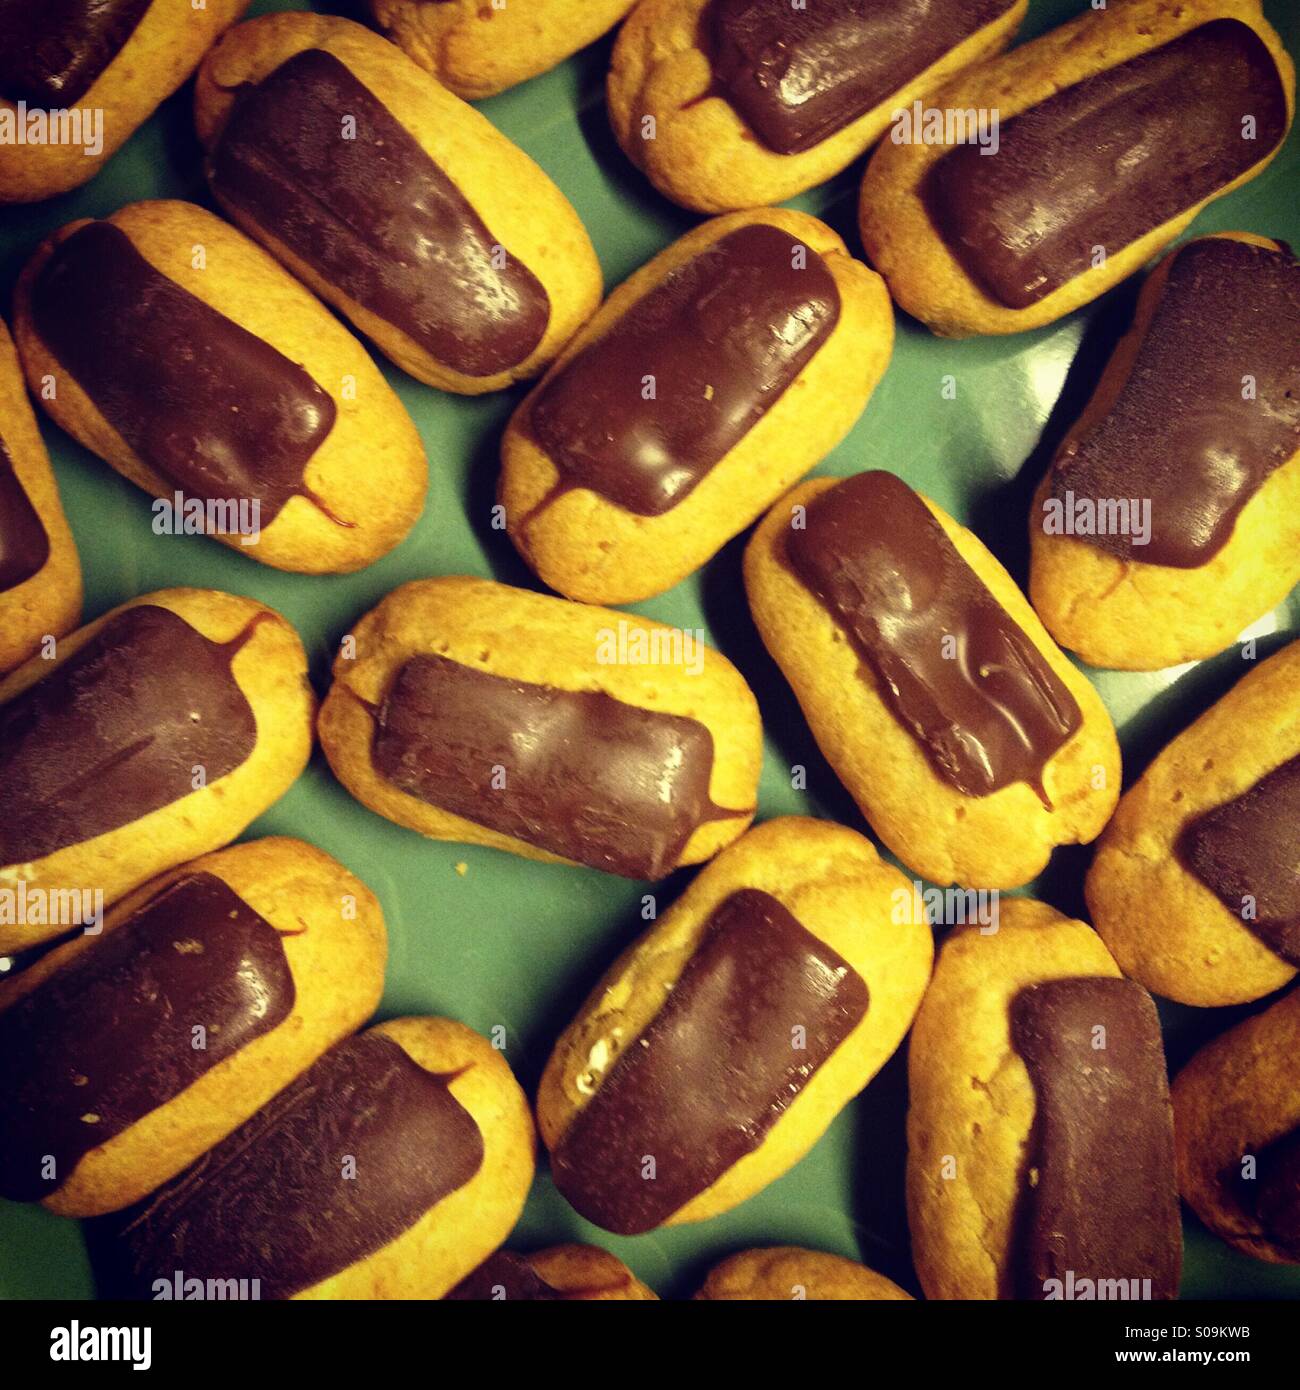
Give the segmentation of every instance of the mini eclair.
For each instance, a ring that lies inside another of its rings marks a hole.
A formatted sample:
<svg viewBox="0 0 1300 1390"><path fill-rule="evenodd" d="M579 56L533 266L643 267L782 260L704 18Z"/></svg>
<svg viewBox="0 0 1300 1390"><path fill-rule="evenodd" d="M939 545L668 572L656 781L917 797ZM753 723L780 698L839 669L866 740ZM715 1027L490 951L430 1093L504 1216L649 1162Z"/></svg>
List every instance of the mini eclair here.
<svg viewBox="0 0 1300 1390"><path fill-rule="evenodd" d="M109 1264L126 1290L140 1297L174 1296L177 1273L197 1281L240 1279L256 1283L259 1299L440 1299L499 1245L517 1221L533 1177L535 1138L526 1098L498 1049L460 1023L441 1018L404 1018L384 1023L337 1044L199 1162L144 1201L111 1220L115 1244Z"/></svg>
<svg viewBox="0 0 1300 1390"><path fill-rule="evenodd" d="M186 82L211 44L247 9L249 0L30 0L6 0L0 7L0 203L37 201L75 188L89 180L170 95Z"/></svg>
<svg viewBox="0 0 1300 1390"><path fill-rule="evenodd" d="M1176 239L1207 204L1258 176L1282 147L1294 115L1295 67L1257 0L1129 0L1092 9L1054 31L959 75L929 98L943 112L970 112L979 120L980 139L962 143L882 142L868 166L861 192L860 227L868 258L885 277L896 302L940 335L1006 334L1052 323L1127 278Z"/></svg>
<svg viewBox="0 0 1300 1390"><path fill-rule="evenodd" d="M35 656L0 681L0 887L45 896L65 891L101 893L107 905L169 868L225 845L286 791L308 762L315 701L306 677L306 655L297 633L277 612L251 599L210 590L172 589L138 597L62 639L50 660ZM17 951L67 930L47 912L39 923L26 920L0 926L0 952Z"/></svg>
<svg viewBox="0 0 1300 1390"><path fill-rule="evenodd" d="M909 1041L907 1200L914 1263L926 1296L933 1299L1173 1299L1178 1293L1182 1252L1172 1115L1163 1045L1155 1004L1140 984L1124 978L1096 933L1039 902L1020 897L1003 900L997 930L961 927L946 939Z"/></svg>
<svg viewBox="0 0 1300 1390"><path fill-rule="evenodd" d="M1012 39L1027 9L1027 0L823 0L797 5L788 0L642 0L627 20L616 43L608 82L608 104L614 133L625 153L668 198L697 211L716 212L780 203L840 172L867 150L903 112L961 70L1000 52Z"/></svg>
<svg viewBox="0 0 1300 1390"><path fill-rule="evenodd" d="M233 220L417 380L470 395L495 390L541 372L597 307L603 282L594 249L575 211L542 169L469 106L441 86L394 45L350 20L307 13L283 13L250 20L229 32L203 65L196 84L196 120L207 154L208 183L217 201Z"/></svg>
<svg viewBox="0 0 1300 1390"><path fill-rule="evenodd" d="M863 410L890 360L894 334L892 309L881 278L852 257L830 227L802 213L773 209L716 218L682 237L619 287L512 418L502 446L503 467L498 494L515 547L545 582L568 597L585 602L623 604L658 594L698 568L840 442Z"/></svg>
<svg viewBox="0 0 1300 1390"><path fill-rule="evenodd" d="M0 988L0 1195L12 1200L38 1200L58 1214L85 1217L113 1211L137 1201L200 1157L333 1045L367 1020L382 994L386 948L382 911L372 892L329 856L302 841L274 838L228 848L169 871L119 902L96 928L45 955Z"/></svg>
<svg viewBox="0 0 1300 1390"><path fill-rule="evenodd" d="M1031 599L1053 637L1096 667L1153 670L1214 655L1287 595L1300 578L1300 265L1282 244L1244 233L1229 233L1193 240L1166 256L1144 283L1131 330L1116 348L1090 403L1059 449L1034 501L1031 517Z"/></svg>
<svg viewBox="0 0 1300 1390"><path fill-rule="evenodd" d="M816 1143L835 1116L878 1072L906 1034L929 978L933 949L928 923L898 909L912 891L901 873L880 859L869 842L844 826L788 816L762 824L721 854L646 935L613 964L558 1041L539 1084L537 1118L558 1190L585 1219L623 1236L705 1219L730 1210L787 1171Z"/></svg>
<svg viewBox="0 0 1300 1390"><path fill-rule="evenodd" d="M486 845L536 859L581 864L632 878L659 879L675 868L706 860L743 833L753 816L761 756L761 729L756 701L737 669L695 637L657 623L473 578L449 577L404 584L358 622L334 664L334 681L319 714L320 742L336 775L354 796L378 814L432 838Z"/></svg>
<svg viewBox="0 0 1300 1390"><path fill-rule="evenodd" d="M751 610L765 644L790 682L821 750L886 845L908 866L934 883L998 889L1019 886L1040 873L1056 844L1088 843L1101 832L1120 794L1120 753L1110 717L1095 690L1052 641L1009 575L976 537L890 472L870 471L841 481L817 480L804 484L776 505L755 531L745 553L745 579Z"/></svg>
<svg viewBox="0 0 1300 1390"><path fill-rule="evenodd" d="M29 261L16 290L15 335L31 389L55 421L125 477L171 508L176 529L194 501L207 508L201 529L235 550L278 568L310 573L355 571L386 554L407 534L423 507L427 473L423 444L411 418L363 348L317 300L264 252L226 222L192 203L158 200L128 205L106 220L73 222L48 238Z"/></svg>
<svg viewBox="0 0 1300 1390"><path fill-rule="evenodd" d="M1123 970L1155 992L1188 1005L1219 1006L1252 1002L1288 984L1300 968L1300 642L1293 642L1249 672L1215 705L1165 747L1123 799L1100 841L1085 884L1091 918Z"/></svg>
<svg viewBox="0 0 1300 1390"><path fill-rule="evenodd" d="M1173 1097L1180 1189L1185 1200L1213 1233L1244 1254L1272 1263L1300 1263L1300 992L1293 990L1272 1006L1228 1031L1196 1052L1174 1081Z"/></svg>

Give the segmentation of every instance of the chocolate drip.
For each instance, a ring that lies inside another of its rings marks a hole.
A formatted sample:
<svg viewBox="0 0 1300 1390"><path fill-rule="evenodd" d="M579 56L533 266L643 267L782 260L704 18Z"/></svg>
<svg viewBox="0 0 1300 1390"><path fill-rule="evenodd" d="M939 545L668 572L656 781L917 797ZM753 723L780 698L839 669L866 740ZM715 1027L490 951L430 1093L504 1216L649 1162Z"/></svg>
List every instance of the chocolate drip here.
<svg viewBox="0 0 1300 1390"><path fill-rule="evenodd" d="M589 1102L578 1112L552 1154L552 1171L557 1187L582 1216L618 1234L640 1234L663 1223L759 1145L816 1072L866 1015L869 1001L866 983L835 950L809 932L775 897L749 887L732 894L712 913L697 947L661 1007L637 1039L629 1039Z"/></svg>
<svg viewBox="0 0 1300 1390"><path fill-rule="evenodd" d="M902 480L886 472L872 471L847 479L817 497L807 508L806 527L790 531L785 550L796 576L820 600L873 675L881 699L922 748L937 775L964 795L986 796L1016 782L1027 782L1051 810L1044 786L1045 767L1083 723L1077 702L1031 641L962 558L922 500Z"/></svg>
<svg viewBox="0 0 1300 1390"><path fill-rule="evenodd" d="M1050 494L1068 507L1072 498L1150 502L1151 528L1147 545L1114 528L1086 538L1090 545L1128 560L1190 569L1207 563L1228 542L1239 514L1272 473L1300 450L1300 266L1288 254L1221 237L1192 242L1174 255L1159 302L1122 390L1107 415L1060 451L1053 463Z"/></svg>
<svg viewBox="0 0 1300 1390"><path fill-rule="evenodd" d="M333 399L298 365L155 269L115 224L94 221L59 243L35 279L31 298L34 323L45 345L144 464L176 487L199 499L258 499L262 525L269 525L292 496L301 495L322 506L304 481L306 466L331 432L338 412Z"/></svg>
<svg viewBox="0 0 1300 1390"><path fill-rule="evenodd" d="M1182 828L1175 842L1175 852L1182 865L1199 880L1272 951L1291 965L1300 966L1300 755L1281 764L1240 795L1195 817Z"/></svg>
<svg viewBox="0 0 1300 1390"><path fill-rule="evenodd" d="M1181 1265L1181 1231L1174 1163L1173 1119L1159 1023L1153 1000L1140 985L1125 979L1097 977L1052 980L1020 989L1011 1002L1011 1042L1028 1069L1035 1093L1036 1111L1028 1146L1013 1264L1018 1297L1041 1300L1052 1294L1047 1282L1128 1281L1129 1298L1171 1299L1177 1297Z"/></svg>
<svg viewBox="0 0 1300 1390"><path fill-rule="evenodd" d="M181 1093L212 1068L278 1026L293 1011L295 985L277 932L223 881L208 873L195 873L171 883L113 931L87 948L0 1015L0 1195L12 1200L37 1200L63 1185L81 1159ZM56 1162L53 1174L42 1173L47 1156Z"/></svg>
<svg viewBox="0 0 1300 1390"><path fill-rule="evenodd" d="M253 753L257 732L254 714L230 667L256 620L230 644L213 643L171 610L142 603L118 613L72 656L0 708L0 864L26 864L120 828L191 794L198 768L209 786L244 763Z"/></svg>
<svg viewBox="0 0 1300 1390"><path fill-rule="evenodd" d="M212 191L224 206L251 219L262 233L284 246L347 297L401 330L438 361L471 378L507 372L533 355L549 325L550 303L545 288L524 264L502 247L458 188L379 99L332 53L310 48L289 58L259 83L241 89L208 166Z"/></svg>
<svg viewBox="0 0 1300 1390"><path fill-rule="evenodd" d="M505 678L436 655L417 655L401 666L378 713L372 753L378 773L403 791L441 809L576 862L632 878L657 879L674 867L694 832L706 821L750 814L715 807L708 797L714 758L712 734L697 720L632 706L599 691L571 691Z"/></svg>
<svg viewBox="0 0 1300 1390"><path fill-rule="evenodd" d="M149 8L151 0L0 0L0 97L16 104L21 100L33 107L59 109L78 104L126 44Z"/></svg>
<svg viewBox="0 0 1300 1390"><path fill-rule="evenodd" d="M888 99L966 39L1011 9L1015 0L819 0L799 10L787 0L713 0L704 18L712 48L715 85L767 148L784 155L801 153L840 131Z"/></svg>
<svg viewBox="0 0 1300 1390"><path fill-rule="evenodd" d="M1153 49L1070 85L1001 124L998 153L988 156L973 143L955 148L934 163L924 190L930 213L951 252L994 299L1011 309L1026 309L1094 266L1098 248L1110 257L1219 190L1265 158L1284 139L1288 120L1285 94L1275 60L1256 31L1236 19L1216 19ZM1256 121L1255 139L1243 138L1243 120Z"/></svg>
<svg viewBox="0 0 1300 1390"><path fill-rule="evenodd" d="M533 514L572 488L589 488L625 510L644 516L661 516L680 503L774 406L836 326L840 312L840 293L822 257L790 234L769 223L757 223L724 236L675 269L557 373L541 390L530 410L531 431L561 473L560 482Z"/></svg>
<svg viewBox="0 0 1300 1390"><path fill-rule="evenodd" d="M17 476L4 441L0 437L0 593L16 587L31 578L43 568L50 553L49 539L40 518Z"/></svg>
<svg viewBox="0 0 1300 1390"><path fill-rule="evenodd" d="M130 1284L141 1293L179 1270L187 1278L259 1280L261 1298L288 1298L368 1257L410 1229L432 1208L473 1179L482 1166L485 1145L477 1123L447 1088L453 1078L428 1073L387 1037L369 1032L340 1043L190 1169L116 1221Z"/></svg>

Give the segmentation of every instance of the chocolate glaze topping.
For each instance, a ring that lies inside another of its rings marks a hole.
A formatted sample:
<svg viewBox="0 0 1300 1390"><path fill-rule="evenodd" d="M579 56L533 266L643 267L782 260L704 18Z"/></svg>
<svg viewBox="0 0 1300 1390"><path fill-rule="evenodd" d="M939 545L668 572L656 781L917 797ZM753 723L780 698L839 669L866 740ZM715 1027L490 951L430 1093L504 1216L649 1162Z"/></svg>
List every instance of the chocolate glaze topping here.
<svg viewBox="0 0 1300 1390"><path fill-rule="evenodd" d="M1183 827L1175 842L1175 852L1182 865L1197 878L1267 946L1289 964L1300 966L1300 755L1281 764L1240 795L1197 816Z"/></svg>
<svg viewBox="0 0 1300 1390"><path fill-rule="evenodd" d="M88 223L58 245L35 279L31 299L34 323L42 341L144 464L188 495L205 499L259 499L262 525L269 525L290 498L300 494L321 505L304 483L305 468L332 429L337 413L333 399L298 365L158 271L136 250L130 238L113 223Z"/></svg>
<svg viewBox="0 0 1300 1390"><path fill-rule="evenodd" d="M296 990L278 933L222 880L201 871L173 882L136 911L131 919L85 949L0 1016L0 1197L34 1201L64 1184L82 1157L183 1092L207 1071L279 1025L292 1011ZM56 1160L53 1176L42 1174L46 1155Z"/></svg>
<svg viewBox="0 0 1300 1390"><path fill-rule="evenodd" d="M530 357L544 337L550 318L549 297L533 273L501 245L452 181L377 97L330 53L313 48L294 55L259 83L241 89L209 164L210 185L222 205L250 218L262 232L287 248L348 297L403 331L438 361L469 377L486 377L512 369ZM346 119L355 120L355 137L344 133Z"/></svg>
<svg viewBox="0 0 1300 1390"><path fill-rule="evenodd" d="M394 786L435 806L568 859L628 877L655 879L672 869L695 830L705 821L749 814L714 807L708 796L715 748L709 730L699 721L629 705L603 693L570 691L505 678L435 655L418 655L402 665L377 715L373 751L374 767Z"/></svg>
<svg viewBox="0 0 1300 1390"><path fill-rule="evenodd" d="M869 1003L866 983L836 951L813 935L774 897L758 889L741 889L715 909L696 948L665 1001L637 1039L629 1039L587 1105L579 1111L551 1155L555 1185L583 1217L621 1235L639 1234L659 1225L720 1178L738 1160L755 1150L815 1073L865 1016Z"/></svg>
<svg viewBox="0 0 1300 1390"><path fill-rule="evenodd" d="M789 0L713 0L706 15L716 86L767 147L779 154L798 154L830 137L885 101L952 49L1010 9L1015 0L813 0L804 10L795 9Z"/></svg>
<svg viewBox="0 0 1300 1390"><path fill-rule="evenodd" d="M1065 445L1052 464L1051 495L1067 503L1070 498L1150 500L1151 529L1148 544L1136 544L1132 534L1109 533L1087 537L1089 544L1125 559L1176 567L1196 567L1207 563L1229 540L1238 515L1271 474L1300 450L1300 265L1288 254L1221 237L1192 242L1175 254L1161 296L1124 387L1110 411L1083 436Z"/></svg>
<svg viewBox="0 0 1300 1390"><path fill-rule="evenodd" d="M1181 1230L1174 1162L1173 1120L1159 1023L1153 1000L1141 986L1126 979L1094 977L1054 980L1022 988L1011 1001L1012 1046L1026 1063L1035 1091L1036 1113L1029 1141L1013 1260L1018 1297L1045 1299L1047 1280L1150 1280L1150 1298L1176 1298L1181 1268Z"/></svg>
<svg viewBox="0 0 1300 1390"><path fill-rule="evenodd" d="M17 476L4 441L0 437L0 593L22 584L42 569L50 553L49 539L40 518Z"/></svg>
<svg viewBox="0 0 1300 1390"><path fill-rule="evenodd" d="M170 610L142 603L114 616L75 654L0 708L0 864L24 864L122 827L195 791L195 769L201 767L208 786L238 767L253 753L257 730L252 709L232 673L231 663L253 624L231 643L214 643Z"/></svg>
<svg viewBox="0 0 1300 1390"><path fill-rule="evenodd" d="M1197 27L1159 47L1078 81L1000 124L998 153L986 156L975 143L955 147L933 165L924 191L933 221L952 252L989 295L1010 309L1026 309L1092 267L1096 247L1111 256L1216 192L1266 157L1286 135L1286 98L1276 63L1256 31L1236 19L1217 19ZM1255 139L1243 139L1243 119L1255 120Z"/></svg>
<svg viewBox="0 0 1300 1390"><path fill-rule="evenodd" d="M0 98L45 109L59 109L77 104L125 45L148 9L152 0L0 0Z"/></svg>
<svg viewBox="0 0 1300 1390"><path fill-rule="evenodd" d="M808 506L805 528L790 530L785 547L790 566L843 630L873 677L886 706L922 747L937 774L963 794L980 797L1022 780L1032 786L1050 809L1042 781L1046 765L1083 723L1076 701L1039 652L960 555L922 500L898 477L880 470L852 476L819 496Z"/></svg>
<svg viewBox="0 0 1300 1390"><path fill-rule="evenodd" d="M442 1200L468 1183L482 1167L485 1143L476 1122L447 1089L452 1077L429 1074L387 1037L372 1033L352 1037L337 1046L185 1173L116 1220L129 1282L140 1293L180 1269L187 1279L259 1279L261 1298L286 1298L344 1270L401 1236Z"/></svg>
<svg viewBox="0 0 1300 1390"><path fill-rule="evenodd" d="M677 268L544 385L530 410L532 433L560 471L560 484L537 510L571 488L588 488L628 511L647 516L663 515L683 500L779 400L839 321L840 292L822 257L785 231L765 222L729 233Z"/></svg>

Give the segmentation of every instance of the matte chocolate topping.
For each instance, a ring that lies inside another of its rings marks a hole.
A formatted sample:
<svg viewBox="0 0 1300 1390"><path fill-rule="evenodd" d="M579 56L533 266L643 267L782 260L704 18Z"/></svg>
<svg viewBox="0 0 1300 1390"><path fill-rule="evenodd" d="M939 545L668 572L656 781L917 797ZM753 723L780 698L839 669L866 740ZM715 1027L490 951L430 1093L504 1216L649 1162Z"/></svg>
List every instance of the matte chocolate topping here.
<svg viewBox="0 0 1300 1390"><path fill-rule="evenodd" d="M28 580L43 567L50 553L48 536L36 510L17 477L4 441L0 438L0 592L14 588Z"/></svg>
<svg viewBox="0 0 1300 1390"><path fill-rule="evenodd" d="M1070 498L1150 500L1150 541L1141 545L1117 527L1087 538L1089 544L1123 558L1168 566L1196 567L1207 563L1229 540L1238 515L1270 475L1300 449L1300 265L1288 254L1219 237L1192 242L1175 254L1157 307L1123 389L1108 413L1081 438L1066 444L1053 463L1051 494L1068 505ZM1253 394L1244 395L1245 377L1254 381Z"/></svg>
<svg viewBox="0 0 1300 1390"><path fill-rule="evenodd" d="M1136 1289L1129 1297L1176 1298L1181 1268L1181 1231L1174 1163L1173 1118L1159 1024L1153 1000L1140 985L1125 979L1096 977L1054 980L1020 989L1010 1004L1013 1047L1026 1064L1035 1090L1036 1112L1027 1155L1014 1260L1018 1297L1045 1299L1047 1280L1150 1280L1149 1294Z"/></svg>
<svg viewBox="0 0 1300 1390"><path fill-rule="evenodd" d="M799 10L788 0L713 0L708 16L714 53L713 66L716 85L768 148L780 154L798 154L834 134L885 101L942 56L1011 8L1015 0L816 0Z"/></svg>
<svg viewBox="0 0 1300 1390"><path fill-rule="evenodd" d="M588 1104L578 1113L551 1156L555 1184L582 1216L618 1234L638 1234L656 1227L716 1181L739 1159L754 1151L818 1069L867 1014L867 984L839 954L804 928L777 899L755 888L734 892L713 912L698 945L659 1011L636 1040L629 1040Z"/></svg>
<svg viewBox="0 0 1300 1390"><path fill-rule="evenodd" d="M822 602L874 676L883 701L924 750L936 773L963 794L982 797L1017 782L1027 782L1048 804L1042 781L1045 766L1083 723L1077 702L1031 641L968 566L922 500L900 478L874 470L851 477L817 497L807 508L806 527L789 532L786 554L797 576Z"/></svg>
<svg viewBox="0 0 1300 1390"><path fill-rule="evenodd" d="M925 190L931 214L951 251L992 297L1011 309L1025 309L1092 267L1097 247L1111 256L1228 184L1268 155L1283 139L1287 125L1285 94L1275 62L1259 35L1236 19L1220 19L1204 24L1163 45L1067 87L1001 124L998 153L986 157L975 143L958 146L935 162ZM1254 118L1255 139L1243 139L1243 120Z"/></svg>
<svg viewBox="0 0 1300 1390"><path fill-rule="evenodd" d="M189 1170L121 1217L121 1238L133 1285L143 1289L181 1269L186 1278L260 1279L262 1298L286 1298L344 1270L399 1237L441 1201L468 1183L481 1168L485 1144L476 1122L449 1091L450 1077L428 1073L389 1038L371 1032L340 1043Z"/></svg>
<svg viewBox="0 0 1300 1390"><path fill-rule="evenodd" d="M542 1279L525 1258L512 1252L502 1250L495 1253L445 1296L447 1300L468 1301L562 1301L565 1296Z"/></svg>
<svg viewBox="0 0 1300 1390"><path fill-rule="evenodd" d="M24 864L122 827L194 792L199 768L208 786L241 765L252 754L257 735L254 715L230 668L243 636L225 645L212 642L172 611L143 603L116 615L70 658L0 708L0 864Z"/></svg>
<svg viewBox="0 0 1300 1390"><path fill-rule="evenodd" d="M1300 1130L1293 1130L1265 1147L1259 1154L1256 1175L1253 1182L1240 1181L1240 1166L1236 1168L1238 1187L1249 1210L1256 1215L1265 1234L1270 1240L1287 1250L1295 1259L1300 1260Z"/></svg>
<svg viewBox="0 0 1300 1390"><path fill-rule="evenodd" d="M149 8L151 0L0 0L0 97L15 103L21 100L35 107L60 109L78 103L122 49Z"/></svg>
<svg viewBox="0 0 1300 1390"><path fill-rule="evenodd" d="M835 327L840 313L839 291L821 256L782 229L761 222L726 235L677 268L567 364L542 390L531 410L532 431L561 472L561 487L587 487L627 510L642 515L662 515L681 502L774 405Z"/></svg>
<svg viewBox="0 0 1300 1390"><path fill-rule="evenodd" d="M601 692L575 692L500 677L439 656L419 654L402 665L377 716L372 759L380 774L400 789L435 806L568 859L628 877L654 879L670 871L701 822L748 812L720 810L708 800L714 753L711 732L699 721L629 705Z"/></svg>
<svg viewBox="0 0 1300 1390"><path fill-rule="evenodd" d="M351 299L401 330L439 361L468 377L485 377L514 368L535 352L549 324L550 305L546 290L529 269L503 247L455 185L375 95L333 54L312 48L291 57L258 85L241 90L210 162L209 177L217 200L249 218ZM355 120L355 138L343 135L345 118Z"/></svg>
<svg viewBox="0 0 1300 1390"><path fill-rule="evenodd" d="M1300 755L1281 764L1239 796L1204 813L1184 825L1174 845L1179 861L1194 875L1267 946L1288 963L1300 966Z"/></svg>
<svg viewBox="0 0 1300 1390"><path fill-rule="evenodd" d="M65 1182L80 1159L186 1089L211 1068L276 1027L292 1010L296 991L278 933L219 878L198 872L172 883L138 910L130 921L98 940L0 1016L0 1195L13 1200L38 1200ZM41 1171L47 1155L56 1161L53 1177Z"/></svg>
<svg viewBox="0 0 1300 1390"><path fill-rule="evenodd" d="M37 276L31 292L34 322L42 341L144 464L189 495L205 499L260 499L262 525L268 525L293 495L313 496L304 484L304 469L332 429L337 413L333 399L297 364L157 271L135 248L128 236L112 223L88 223L59 244Z"/></svg>

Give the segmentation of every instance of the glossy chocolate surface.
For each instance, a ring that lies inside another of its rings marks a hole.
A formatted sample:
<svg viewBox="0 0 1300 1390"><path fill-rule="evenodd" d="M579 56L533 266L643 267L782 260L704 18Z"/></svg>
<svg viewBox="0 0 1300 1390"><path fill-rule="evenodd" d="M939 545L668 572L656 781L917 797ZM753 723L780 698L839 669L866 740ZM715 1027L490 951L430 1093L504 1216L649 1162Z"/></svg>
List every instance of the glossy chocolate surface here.
<svg viewBox="0 0 1300 1390"><path fill-rule="evenodd" d="M41 108L61 109L79 102L128 41L151 4L151 0L0 0L0 98Z"/></svg>
<svg viewBox="0 0 1300 1390"><path fill-rule="evenodd" d="M706 19L716 86L770 151L795 155L830 137L888 99L959 44L1012 8L1015 0L817 0L798 10L787 0L712 0Z"/></svg>
<svg viewBox="0 0 1300 1390"><path fill-rule="evenodd" d="M70 658L0 708L0 865L24 864L122 827L194 792L198 768L209 786L242 764L253 752L257 732L253 711L230 669L241 638L225 645L212 642L171 610L141 603L114 616Z"/></svg>
<svg viewBox="0 0 1300 1390"><path fill-rule="evenodd" d="M1117 978L1089 977L1052 980L1020 989L1010 1003L1013 1048L1024 1061L1035 1091L1036 1109L1026 1160L1012 1261L1018 1297L1041 1300L1053 1293L1047 1281L1131 1281L1129 1298L1177 1298L1181 1267L1181 1227L1174 1161L1173 1119L1159 1022L1151 996L1136 982Z"/></svg>
<svg viewBox="0 0 1300 1390"><path fill-rule="evenodd" d="M276 1027L292 1012L296 990L278 933L222 880L205 872L175 880L140 908L131 919L85 949L0 1016L0 1195L12 1200L37 1200L64 1184L81 1158L180 1094L213 1067ZM53 1176L42 1173L47 1156L55 1161Z"/></svg>
<svg viewBox="0 0 1300 1390"><path fill-rule="evenodd" d="M727 234L675 269L549 380L530 409L531 429L561 474L560 490L588 488L628 511L645 516L663 515L683 500L773 407L835 327L840 315L839 289L820 255L788 233L768 223L756 223Z"/></svg>
<svg viewBox="0 0 1300 1390"><path fill-rule="evenodd" d="M131 1285L140 1292L179 1269L187 1278L259 1280L262 1299L290 1297L366 1258L414 1226L426 1213L473 1178L484 1161L484 1142L477 1123L447 1089L452 1078L428 1073L387 1037L369 1032L341 1042L189 1170L118 1219L120 1251Z"/></svg>
<svg viewBox="0 0 1300 1390"><path fill-rule="evenodd" d="M439 808L568 859L628 877L654 879L673 868L695 830L707 820L748 811L722 812L708 800L715 748L709 730L696 720L640 708L599 692L575 692L505 678L435 655L418 655L401 666L378 714L373 749L374 766L391 784Z"/></svg>
<svg viewBox="0 0 1300 1390"><path fill-rule="evenodd" d="M807 930L775 897L748 887L732 894L712 914L696 948L665 1001L638 1038L629 1039L589 1101L577 1114L552 1154L552 1173L558 1188L582 1216L618 1234L639 1234L658 1226L719 1179L736 1162L756 1149L815 1073L867 1014L867 984L837 952Z"/></svg>
<svg viewBox="0 0 1300 1390"><path fill-rule="evenodd" d="M1053 498L1132 499L1150 503L1150 536L1146 545L1114 530L1086 538L1090 545L1131 561L1188 568L1206 564L1228 542L1240 512L1275 470L1300 451L1300 265L1287 253L1222 238L1196 240L1175 253L1158 304L1121 393L1107 413L1081 437L1064 445L1054 462L1050 488Z"/></svg>
<svg viewBox="0 0 1300 1390"><path fill-rule="evenodd" d="M49 540L41 519L17 476L4 441L0 437L0 594L25 582L42 569L50 553Z"/></svg>
<svg viewBox="0 0 1300 1390"><path fill-rule="evenodd" d="M333 399L298 365L155 269L116 225L93 221L60 243L37 275L31 291L32 320L44 344L143 463L185 494L204 499L259 499L262 525L268 525L293 495L312 496L303 481L308 463L332 430L337 412Z"/></svg>
<svg viewBox="0 0 1300 1390"><path fill-rule="evenodd" d="M1266 945L1289 964L1300 966L1300 755L1281 764L1240 795L1199 815L1183 827L1174 845L1179 861Z"/></svg>
<svg viewBox="0 0 1300 1390"><path fill-rule="evenodd" d="M210 183L219 202L245 216L352 300L404 332L437 360L465 376L484 377L511 370L531 356L543 339L550 317L549 297L533 272L501 245L457 187L371 90L331 53L312 48L292 56L258 84L241 89L209 164Z"/></svg>
<svg viewBox="0 0 1300 1390"><path fill-rule="evenodd" d="M816 497L807 507L806 526L789 531L785 549L793 570L845 632L874 679L882 701L921 746L938 776L964 795L984 796L1017 782L1028 782L1047 803L1042 781L1046 765L1083 723L1077 702L1028 637L967 564L919 496L893 474L873 470L850 478Z"/></svg>
<svg viewBox="0 0 1300 1390"><path fill-rule="evenodd" d="M955 147L934 164L924 189L931 216L952 253L991 297L1010 309L1026 309L1094 266L1097 247L1109 257L1223 188L1271 153L1287 132L1286 98L1275 60L1254 30L1236 19L1216 19L1121 64L1077 81L1000 124L998 153L985 156L975 143ZM1243 139L1243 120L1255 121L1255 139Z"/></svg>

